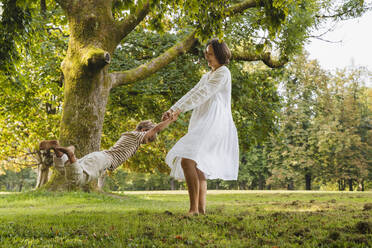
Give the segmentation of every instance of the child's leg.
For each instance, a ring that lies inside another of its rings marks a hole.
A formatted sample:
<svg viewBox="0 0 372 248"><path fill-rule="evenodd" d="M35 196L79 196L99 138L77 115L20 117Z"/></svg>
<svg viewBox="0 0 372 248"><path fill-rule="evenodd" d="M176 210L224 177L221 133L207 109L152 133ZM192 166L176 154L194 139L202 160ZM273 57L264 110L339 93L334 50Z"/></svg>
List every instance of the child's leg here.
<svg viewBox="0 0 372 248"><path fill-rule="evenodd" d="M62 175L65 171L65 164L68 160L68 159L67 155L62 153L62 155L60 156L57 155L53 157L54 165L57 171L61 173Z"/></svg>
<svg viewBox="0 0 372 248"><path fill-rule="evenodd" d="M68 159L71 164L76 162L77 160L74 153L74 149L70 146L71 147L64 147L58 146L54 148L57 151L55 152L60 152L67 155Z"/></svg>
<svg viewBox="0 0 372 248"><path fill-rule="evenodd" d="M100 177L104 175L105 171L111 164L111 160L107 155L102 152L95 152L88 154L81 159L77 160L74 153L72 148L66 147L56 147L55 150L62 152L67 155L70 162L70 164L67 163L65 166L65 173L67 181L73 184L78 185L83 185L88 183L93 180L97 180ZM102 179L101 179L99 183L102 183Z"/></svg>
<svg viewBox="0 0 372 248"><path fill-rule="evenodd" d="M61 147L59 146L54 149L67 155L69 163L66 163L64 167L65 167L65 175L66 179L70 184L79 185L83 185L85 182L85 175L83 174L83 170L81 166L77 160L74 153L74 149L71 147Z"/></svg>
<svg viewBox="0 0 372 248"><path fill-rule="evenodd" d="M57 171L64 175L65 172L65 166L69 159L67 155L60 151L55 149L55 156L53 157L54 165ZM68 148L72 149L73 152L75 150L74 146L69 146Z"/></svg>
<svg viewBox="0 0 372 248"><path fill-rule="evenodd" d="M110 159L105 153L101 152L94 152L87 155L80 159L79 158L79 163L81 166L86 176L86 183L88 183L91 181L99 179L98 180L98 187L103 186L103 179L106 169L111 165L111 161Z"/></svg>
<svg viewBox="0 0 372 248"><path fill-rule="evenodd" d="M65 175L66 179L69 184L81 186L85 184L86 179L86 175L83 172L83 170L81 166L77 160L76 162L72 163L67 163L65 166Z"/></svg>
<svg viewBox="0 0 372 248"><path fill-rule="evenodd" d="M104 185L105 177L105 173L101 173L103 174L98 177L98 182L97 186L98 184L98 189L102 190Z"/></svg>

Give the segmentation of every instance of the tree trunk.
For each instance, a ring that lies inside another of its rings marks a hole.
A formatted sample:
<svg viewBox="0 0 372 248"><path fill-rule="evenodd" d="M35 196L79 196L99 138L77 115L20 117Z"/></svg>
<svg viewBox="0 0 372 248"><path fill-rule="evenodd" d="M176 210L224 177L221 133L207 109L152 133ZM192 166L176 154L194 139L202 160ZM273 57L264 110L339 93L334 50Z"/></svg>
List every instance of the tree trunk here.
<svg viewBox="0 0 372 248"><path fill-rule="evenodd" d="M339 179L338 182L339 186L339 190L342 191L344 191L346 187L346 183L345 179Z"/></svg>
<svg viewBox="0 0 372 248"><path fill-rule="evenodd" d="M100 145L103 121L107 101L110 88L109 86L109 82L103 80L107 70L96 75L79 80L72 80L76 75L65 75L66 80L65 91L65 95L62 118L60 140L62 146L75 145L77 157L81 157L89 153L100 149ZM71 74L71 68L65 68L66 74Z"/></svg>
<svg viewBox="0 0 372 248"><path fill-rule="evenodd" d="M257 189L257 179L255 179L257 178L253 179L251 183L248 188L250 189L248 190L252 190Z"/></svg>
<svg viewBox="0 0 372 248"><path fill-rule="evenodd" d="M353 191L353 179L348 179L349 191Z"/></svg>
<svg viewBox="0 0 372 248"><path fill-rule="evenodd" d="M287 185L287 190L294 190L294 183L292 179Z"/></svg>
<svg viewBox="0 0 372 248"><path fill-rule="evenodd" d="M264 176L260 175L259 177L259 181L258 184L259 190L264 190L265 186L265 180Z"/></svg>
<svg viewBox="0 0 372 248"><path fill-rule="evenodd" d="M311 174L309 173L305 175L306 190L311 190Z"/></svg>
<svg viewBox="0 0 372 248"><path fill-rule="evenodd" d="M23 181L21 181L19 185L19 187L18 191L21 192L23 187Z"/></svg>
<svg viewBox="0 0 372 248"><path fill-rule="evenodd" d="M172 177L170 180L170 182L171 190L175 190L175 181Z"/></svg>
<svg viewBox="0 0 372 248"><path fill-rule="evenodd" d="M45 168L42 167L44 167L43 165L39 165L38 168L38 175L37 179L36 188L39 188L47 183L49 178L49 167Z"/></svg>
<svg viewBox="0 0 372 248"><path fill-rule="evenodd" d="M117 45L117 41L116 34L113 30L111 8L111 1L97 0L99 1L75 1L65 7L65 11L68 13L69 21L70 35L67 53L63 61L61 66L64 78L64 99L59 141L62 146L74 145L77 158L80 158L89 153L100 150L101 135L105 111L111 85L107 64L110 62L110 57ZM46 187L51 190L68 190L64 174L54 170L51 178ZM83 190L97 189L97 180L93 183Z"/></svg>

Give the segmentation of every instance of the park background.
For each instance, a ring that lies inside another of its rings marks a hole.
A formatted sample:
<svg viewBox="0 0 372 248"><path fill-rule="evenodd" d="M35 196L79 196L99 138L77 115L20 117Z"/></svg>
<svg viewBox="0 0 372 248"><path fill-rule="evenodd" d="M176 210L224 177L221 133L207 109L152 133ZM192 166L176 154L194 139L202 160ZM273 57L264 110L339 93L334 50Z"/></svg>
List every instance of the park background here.
<svg viewBox="0 0 372 248"><path fill-rule="evenodd" d="M291 55L290 61L280 68L271 68L260 61L252 62L232 60L229 66L232 76L232 104L233 116L239 133L240 159L239 177L237 181L210 180L207 188L214 189L251 189L362 190L371 189L372 169L372 106L371 65L355 63L355 56L349 60L350 64L335 68L329 60L338 61L338 55L333 52L318 61L315 47L340 47L343 54L351 51L341 47L329 29L342 30L342 24L353 22L358 26L357 18L370 18L368 1L363 8L341 18L332 18L323 24L318 23L305 32L289 26L296 40L282 38L287 46L283 49ZM66 18L60 8L46 8L41 15L26 14L39 7L31 2L20 7L26 13L19 17L18 31L12 37L3 12L3 34L15 39L15 43L3 48L9 57L2 62L1 122L0 191L22 191L36 188L39 169L33 151L41 139L58 139L63 99L63 79L60 65L66 53L69 31ZM177 58L162 69L143 80L112 89L108 100L101 139L101 148L106 149L113 145L123 131L132 130L140 120L150 119L159 122L161 114L190 89L208 69L202 55L203 45L199 44L189 52ZM179 120L160 135L156 143L142 146L136 155L106 179L105 189L111 191L185 189L185 183L174 180L168 176L169 170L164 161L165 155L176 141L186 133L190 113L185 113ZM121 71L133 68L149 61L165 51L185 34L179 27L167 27L169 21L165 17L162 23L149 23L145 33L140 27L131 32L117 48L110 64L110 71ZM244 21L258 21L242 18L224 24L225 40L232 48L254 46L256 54L269 48L275 49L275 45L268 46L272 34L259 29L255 31L243 25ZM371 49L367 46L364 53L356 52L364 49L359 47L353 55L370 54ZM364 45L367 38L357 39ZM251 35L250 42L245 41L247 34Z"/></svg>
<svg viewBox="0 0 372 248"><path fill-rule="evenodd" d="M135 0L0 0L0 247L300 247L372 247L372 137L371 40L371 1L355 0L211 0L149 1ZM122 132L133 129L141 119L160 121L161 114L197 83L203 73L209 70L203 58L204 43L211 37L224 38L234 54L229 65L232 77L232 111L239 135L240 157L239 177L237 181L208 181L207 215L186 216L189 201L184 182L172 180L164 160L166 153L187 130L190 113L183 114L176 123L160 134L156 143L141 146L136 155L107 177L103 191L72 190L65 186L64 175L52 167L48 155L41 155L37 149L39 141L45 139L59 139L63 145L75 144L79 156L112 146ZM88 98L92 90L99 93ZM93 105L100 114L91 111Z"/></svg>

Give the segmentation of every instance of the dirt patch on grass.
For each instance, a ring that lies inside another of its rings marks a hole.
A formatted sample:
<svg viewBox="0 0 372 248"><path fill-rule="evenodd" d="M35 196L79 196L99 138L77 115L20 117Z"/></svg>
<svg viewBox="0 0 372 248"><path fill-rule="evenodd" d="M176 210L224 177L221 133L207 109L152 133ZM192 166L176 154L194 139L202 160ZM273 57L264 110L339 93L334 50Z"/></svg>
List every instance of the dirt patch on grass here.
<svg viewBox="0 0 372 248"><path fill-rule="evenodd" d="M292 206L296 206L300 205L300 201L298 200L296 200L291 203Z"/></svg>
<svg viewBox="0 0 372 248"><path fill-rule="evenodd" d="M293 232L294 236L299 237L303 237L307 235L310 231L310 229L306 227L305 228L301 228L296 230Z"/></svg>
<svg viewBox="0 0 372 248"><path fill-rule="evenodd" d="M356 223L355 227L357 231L358 232L362 234L370 234L372 231L372 223L370 222L364 221L360 221Z"/></svg>
<svg viewBox="0 0 372 248"><path fill-rule="evenodd" d="M173 213L167 210L163 212L165 213L163 214L170 216L174 215L173 214Z"/></svg>
<svg viewBox="0 0 372 248"><path fill-rule="evenodd" d="M362 236L353 236L348 238L349 241L352 242L359 244L369 245L368 244L368 240L364 235Z"/></svg>
<svg viewBox="0 0 372 248"><path fill-rule="evenodd" d="M366 203L363 208L364 211L372 210L372 203Z"/></svg>
<svg viewBox="0 0 372 248"><path fill-rule="evenodd" d="M336 231L332 231L329 235L329 238L336 241L337 240L339 239L341 235L340 234L340 233Z"/></svg>
<svg viewBox="0 0 372 248"><path fill-rule="evenodd" d="M290 214L286 212L275 212L271 214L271 217L276 218L288 218Z"/></svg>

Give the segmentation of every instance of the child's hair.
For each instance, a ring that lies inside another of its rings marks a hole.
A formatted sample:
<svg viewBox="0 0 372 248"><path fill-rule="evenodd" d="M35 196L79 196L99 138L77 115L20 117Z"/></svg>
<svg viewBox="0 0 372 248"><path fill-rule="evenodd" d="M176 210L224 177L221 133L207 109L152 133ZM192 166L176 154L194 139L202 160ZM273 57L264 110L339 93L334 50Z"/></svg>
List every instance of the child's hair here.
<svg viewBox="0 0 372 248"><path fill-rule="evenodd" d="M142 121L137 125L136 130L137 131L139 131L143 129L148 130L149 130L154 127L155 127L155 124L150 120L144 120L146 121Z"/></svg>

